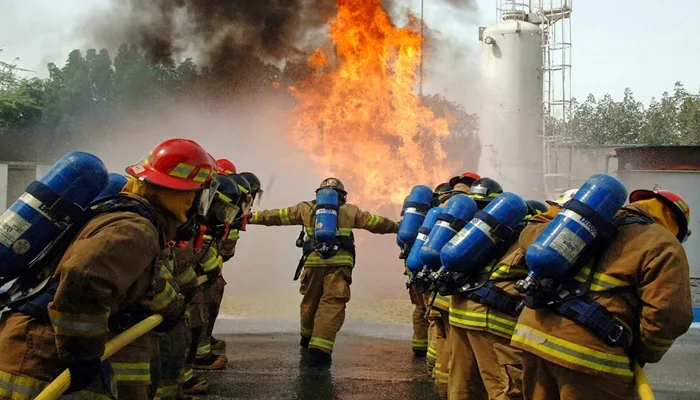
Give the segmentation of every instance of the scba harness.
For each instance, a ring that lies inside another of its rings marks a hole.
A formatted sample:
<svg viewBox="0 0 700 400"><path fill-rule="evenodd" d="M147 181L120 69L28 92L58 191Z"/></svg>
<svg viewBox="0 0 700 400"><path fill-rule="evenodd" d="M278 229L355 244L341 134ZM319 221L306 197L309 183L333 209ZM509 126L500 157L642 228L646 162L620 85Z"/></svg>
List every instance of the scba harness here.
<svg viewBox="0 0 700 400"><path fill-rule="evenodd" d="M592 222L599 230L599 235L590 247L586 249L563 280L563 284L557 286L555 282L546 280L525 296L524 305L534 309L546 307L584 327L609 345L622 347L627 350L631 347L633 337L628 328L603 306L588 295L599 263L592 263L586 279L582 282L576 279L582 268L590 263L594 256L603 252L615 238L620 227L633 224L649 225L655 223L653 219L633 209L623 208L628 214L614 217L612 221L604 223L595 219L597 215L586 205L576 200L572 200L564 206ZM607 292L621 293L632 292L633 288L625 287L608 290Z"/></svg>
<svg viewBox="0 0 700 400"><path fill-rule="evenodd" d="M331 258L336 255L339 250L343 249L351 253L352 257L355 258L355 250L354 235L351 231L349 235L341 235L339 229L336 229L335 237L332 242L319 243L315 238L314 231L316 224L316 212L319 207L315 201L310 202L312 215L311 226L311 231L308 231L306 227L302 226L300 233L296 241L296 247L302 248L302 255L297 266L293 280L297 281L309 256L315 252L323 259ZM333 210L340 213L340 206L325 205L323 209Z"/></svg>
<svg viewBox="0 0 700 400"><path fill-rule="evenodd" d="M118 212L132 212L145 218L159 231L159 235L162 239L162 230L154 209L147 203L137 198L125 195L116 195L95 201L77 220L80 222L75 224L70 233L59 243L53 247L52 252L43 254L41 259L36 260L33 264L33 268L41 268L47 276L51 277L63 255L78 234L90 220L102 214ZM36 291L33 296L26 297L21 301L8 305L9 309L28 315L45 322L49 322L48 306L53 300L60 283L51 279L42 289ZM127 329L149 316L151 312L141 306L133 306L110 315L108 323L110 330L119 332ZM156 257L151 263L151 280L148 290L148 298L152 299L155 295L156 279L157 275L156 266ZM26 287L37 284L35 276L28 275L19 278L17 284ZM161 241L161 248L165 243Z"/></svg>

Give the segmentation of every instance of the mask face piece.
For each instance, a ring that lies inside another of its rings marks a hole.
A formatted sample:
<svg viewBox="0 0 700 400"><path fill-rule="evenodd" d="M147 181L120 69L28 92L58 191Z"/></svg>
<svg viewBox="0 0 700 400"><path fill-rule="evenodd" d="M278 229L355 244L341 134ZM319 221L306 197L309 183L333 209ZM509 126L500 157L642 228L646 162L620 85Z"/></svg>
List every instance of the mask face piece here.
<svg viewBox="0 0 700 400"><path fill-rule="evenodd" d="M203 217L207 216L210 208L216 196L219 183L216 179L212 179L208 187L203 189L200 195L198 207L198 214Z"/></svg>

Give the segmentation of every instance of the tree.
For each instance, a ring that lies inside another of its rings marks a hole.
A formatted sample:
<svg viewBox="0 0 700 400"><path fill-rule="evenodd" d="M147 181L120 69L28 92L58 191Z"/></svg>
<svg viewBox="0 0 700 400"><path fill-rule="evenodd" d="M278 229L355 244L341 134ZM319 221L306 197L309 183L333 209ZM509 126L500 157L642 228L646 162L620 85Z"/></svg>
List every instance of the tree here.
<svg viewBox="0 0 700 400"><path fill-rule="evenodd" d="M447 159L455 161L460 161L460 169L477 169L481 151L481 142L479 138L479 119L477 114L468 113L461 104L447 100L445 97L439 94L423 96L423 104L432 110L435 116L446 119L448 123L448 128L451 134L442 141L442 145L447 154Z"/></svg>

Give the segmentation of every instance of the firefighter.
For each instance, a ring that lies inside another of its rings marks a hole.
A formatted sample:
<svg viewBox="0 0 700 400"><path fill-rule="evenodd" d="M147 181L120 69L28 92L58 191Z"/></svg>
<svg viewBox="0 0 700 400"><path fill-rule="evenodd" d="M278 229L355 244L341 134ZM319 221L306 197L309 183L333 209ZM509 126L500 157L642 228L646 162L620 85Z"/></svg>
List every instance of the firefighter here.
<svg viewBox="0 0 700 400"><path fill-rule="evenodd" d="M511 341L512 345L523 350L523 393L525 399L551 399L555 398L578 399L630 399L639 398L633 377L633 365L659 361L675 340L689 328L693 318L690 293L688 260L681 244L689 235L690 208L678 194L665 190L636 190L629 195L631 204L621 209L616 218L627 222L617 223L617 234L586 262L575 277L575 281L588 284L588 292L576 299L586 304L594 313L575 314L572 308L561 307L525 308L518 318ZM520 238L520 250L524 252L546 226L533 226L525 228ZM615 327L610 332L592 326Z"/></svg>
<svg viewBox="0 0 700 400"><path fill-rule="evenodd" d="M420 289L417 284L413 283L408 286L410 302L415 306L412 318L413 329L412 344L413 355L419 358L426 357L426 361L428 365L428 373L432 375L432 372L437 355L434 347L429 349L429 321L426 316L427 308L424 296L422 294ZM433 192L433 200L430 206L439 206L438 200L439 196L451 190L450 184L446 182L437 186ZM411 278L411 274L407 268L404 274Z"/></svg>
<svg viewBox="0 0 700 400"><path fill-rule="evenodd" d="M83 228L61 258L52 279L57 287L44 317L11 311L3 313L0 325L0 345L4 349L0 354L0 399L32 398L65 368L71 371L71 384L67 392L85 391L75 395L109 399L107 392L112 388L107 365L100 362L107 339L152 312L161 313L165 318L162 328L171 327L179 321L184 309L184 301L169 284L160 290L153 285L158 259L168 239L175 237L179 227L192 218L197 211L206 209L214 168L206 152L194 141L172 138L158 145L144 162L127 168L127 173L132 177L123 190L126 194L119 199L120 208L95 215ZM128 372L134 375L134 385L124 379L117 387L120 398L148 399L150 348L147 334L141 342L126 348L122 359L126 364L136 348L145 352L145 366ZM112 361L115 377L126 371L120 361Z"/></svg>
<svg viewBox="0 0 700 400"><path fill-rule="evenodd" d="M203 251L199 263L202 272L208 276L208 282L203 285L204 301L204 314L205 318L194 364L194 369L205 370L223 369L228 361L225 354L216 355L212 351L212 340L211 335L220 307L226 283L222 275L223 263L233 256L241 221L245 218L243 201L250 198L248 186L239 184L235 175L224 176L220 180L220 184L217 200L212 206L212 211L206 223L207 229L202 247ZM225 341L223 346L216 346L220 349L225 349Z"/></svg>
<svg viewBox="0 0 700 400"><path fill-rule="evenodd" d="M192 365L188 365L184 372L187 353L190 346L191 335L187 319L183 318L176 328L160 336L160 379L156 396L162 400L180 398L184 395L183 381L185 373L187 374L187 394L205 394L208 388L208 383L201 378L193 375ZM216 178L219 183L216 195L211 206L206 222L208 229L207 233L217 235L227 235L226 229L237 215L239 208L235 205L241 196L238 186L228 177L220 175ZM194 296L198 286L197 277L194 265L196 259L193 248L193 241L179 244L172 242L167 250L169 254L171 278L185 295L189 303ZM201 315L198 310L194 314L200 321L196 326L201 328ZM218 270L213 272L218 275ZM208 240L205 234L205 242Z"/></svg>
<svg viewBox="0 0 700 400"><path fill-rule="evenodd" d="M237 243L240 237L240 232L246 223L242 220L248 217L248 213L254 201L258 195L262 196L261 182L254 173L247 172L242 172L241 174L228 175L239 183L238 187L242 193L240 200L236 203L241 210L240 218L232 225L225 240L218 242L218 253L222 258L223 262L229 261L235 254ZM203 341L205 346L202 351L206 351L207 342L208 342L210 351L223 352L227 346L225 341L214 338L212 333L215 322L218 316L226 283L222 274L219 275L212 291L208 292L207 300L207 327ZM219 172L226 174L225 170Z"/></svg>
<svg viewBox="0 0 700 400"><path fill-rule="evenodd" d="M450 368L448 390L449 400L489 399L498 400L521 399L522 373L521 351L510 346L510 340L518 313L517 308L523 297L515 289L515 282L527 276L528 270L521 266L517 266L518 257L522 257L517 240L492 264L485 267L478 278L479 282L487 281L484 287L489 289L490 301L498 302L499 306L493 306L481 296L482 291L452 295L450 299L449 321L450 325L449 345L450 351ZM528 224L539 224L550 221L560 210L560 206L553 204L551 213L544 203L534 200L528 200ZM473 195L480 210L490 203L491 196Z"/></svg>
<svg viewBox="0 0 700 400"><path fill-rule="evenodd" d="M438 294L433 301L429 319L431 334L431 346L434 344L436 358L433 370L433 374L435 378L435 385L441 398L446 398L447 396L449 373L449 347L447 343L449 331L449 298ZM437 197L437 204L444 207L453 196L459 194L469 194L473 185L482 180L480 176L473 172L466 172L450 178L449 183L451 190L442 194ZM429 304L431 295L427 293L424 296L427 305ZM485 185L491 182L484 181Z"/></svg>
<svg viewBox="0 0 700 400"><path fill-rule="evenodd" d="M316 251L314 241L314 232L316 224L316 201L302 202L292 207L254 212L249 223L269 226L292 225L302 225L306 236L304 247L304 256L298 266L303 266L300 291L303 296L300 308L301 346L308 349L310 366L326 365L330 363L336 336L344 321L346 304L349 300L352 271L355 261L355 247L352 229L361 229L380 234L396 233L399 225L390 219L361 210L356 205L346 203L347 194L341 181L334 178L326 178L321 184L317 193L325 188L333 189L338 193L339 203L337 214L337 234L336 239L337 251L329 257L324 258Z"/></svg>

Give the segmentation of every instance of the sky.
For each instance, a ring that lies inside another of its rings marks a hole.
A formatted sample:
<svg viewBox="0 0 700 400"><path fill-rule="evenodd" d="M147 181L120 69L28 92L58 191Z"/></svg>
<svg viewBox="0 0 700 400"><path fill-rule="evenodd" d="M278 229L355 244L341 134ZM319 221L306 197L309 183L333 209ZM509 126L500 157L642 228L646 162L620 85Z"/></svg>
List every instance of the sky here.
<svg viewBox="0 0 700 400"><path fill-rule="evenodd" d="M700 27L696 20L700 12L700 1L676 0L661 1L641 0L580 0L573 3L572 31L572 89L574 97L585 98L590 92L599 97L608 92L620 99L625 88L630 87L638 100L648 103L651 98L671 89L676 81L683 82L690 91L700 91L700 75L697 71L700 60ZM46 63L51 61L61 65L71 49L90 47L87 39L79 33L86 18L99 18L99 11L105 8L110 0L0 0L0 60L9 61L19 57L18 66L36 71L36 76L46 77ZM497 19L496 0L476 0L478 7L477 11L455 12L437 0L425 0L425 16L428 26L439 31L442 36L469 48L468 61L478 70L478 50L477 27L493 24ZM420 0L402 0L411 8L419 11ZM445 90L443 86L432 86L432 90ZM450 82L451 89L456 91L454 83ZM463 84L466 88L470 83L468 79Z"/></svg>

